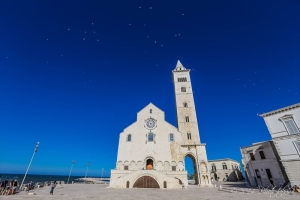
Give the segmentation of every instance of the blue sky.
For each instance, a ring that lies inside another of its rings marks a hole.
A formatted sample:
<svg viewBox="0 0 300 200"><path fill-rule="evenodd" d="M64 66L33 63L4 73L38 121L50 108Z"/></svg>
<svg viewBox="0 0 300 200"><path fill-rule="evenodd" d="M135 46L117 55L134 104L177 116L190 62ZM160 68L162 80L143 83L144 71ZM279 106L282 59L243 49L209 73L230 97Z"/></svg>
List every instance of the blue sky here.
<svg viewBox="0 0 300 200"><path fill-rule="evenodd" d="M11 1L5 0L0 2L1 15L0 42L0 151L0 173L24 173L32 155L36 142L40 141L40 148L34 159L29 173L44 174L68 174L72 160L76 160L73 170L73 175L85 175L86 163L90 161L89 175L101 175L102 167L106 176L115 167L119 135L122 130L136 120L136 113L149 103L153 103L165 112L167 121L176 126L176 114L171 72L179 59L186 68L190 69L201 139L206 144L208 159L231 158L240 161L241 157L239 147L249 145L253 142L269 140L270 136L263 120L258 114L300 102L300 12L300 2L296 0L284 1L275 0L255 1L159 1L155 0L141 1Z"/></svg>

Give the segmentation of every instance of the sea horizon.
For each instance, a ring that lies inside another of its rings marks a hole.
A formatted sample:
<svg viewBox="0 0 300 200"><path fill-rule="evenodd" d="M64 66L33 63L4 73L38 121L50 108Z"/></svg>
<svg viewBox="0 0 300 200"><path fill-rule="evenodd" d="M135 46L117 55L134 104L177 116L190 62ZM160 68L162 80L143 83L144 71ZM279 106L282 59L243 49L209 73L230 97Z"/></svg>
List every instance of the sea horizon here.
<svg viewBox="0 0 300 200"><path fill-rule="evenodd" d="M43 183L47 181L64 181L66 184L70 175L62 175L36 174L27 174L25 180L24 179L24 184L31 182L31 181L35 183L39 182ZM17 180L20 185L22 181L25 175L26 174L12 173L0 173L1 177L1 181L5 180L7 178L10 180L8 181ZM77 179L79 178L83 178L86 176L75 175L71 175L69 181L69 183L75 182L73 183L83 182ZM88 176L86 177L93 178L101 178L101 176ZM107 177L103 176L102 178L109 178L111 177Z"/></svg>

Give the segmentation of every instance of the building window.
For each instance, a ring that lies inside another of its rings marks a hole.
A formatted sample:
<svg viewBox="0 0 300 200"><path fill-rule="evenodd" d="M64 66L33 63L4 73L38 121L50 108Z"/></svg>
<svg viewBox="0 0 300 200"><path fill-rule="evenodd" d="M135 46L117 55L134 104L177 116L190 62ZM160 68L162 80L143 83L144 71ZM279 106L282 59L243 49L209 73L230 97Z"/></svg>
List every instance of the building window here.
<svg viewBox="0 0 300 200"><path fill-rule="evenodd" d="M250 153L250 156L251 160L255 160L254 154L252 153Z"/></svg>
<svg viewBox="0 0 300 200"><path fill-rule="evenodd" d="M214 163L211 165L213 173L215 170L216 172L216 167Z"/></svg>
<svg viewBox="0 0 300 200"><path fill-rule="evenodd" d="M227 169L227 167L226 163L222 163L222 165L223 169Z"/></svg>
<svg viewBox="0 0 300 200"><path fill-rule="evenodd" d="M300 141L295 141L293 142L299 154L300 154Z"/></svg>
<svg viewBox="0 0 300 200"><path fill-rule="evenodd" d="M288 131L289 134L296 134L300 133L298 128L297 125L296 125L294 120L293 117L288 117L280 119L282 120L285 126Z"/></svg>
<svg viewBox="0 0 300 200"><path fill-rule="evenodd" d="M189 117L187 116L185 116L185 121L188 122L189 122Z"/></svg>
<svg viewBox="0 0 300 200"><path fill-rule="evenodd" d="M167 188L167 182L165 181L163 182L164 188Z"/></svg>
<svg viewBox="0 0 300 200"><path fill-rule="evenodd" d="M181 87L181 92L186 92L186 88L185 87Z"/></svg>
<svg viewBox="0 0 300 200"><path fill-rule="evenodd" d="M127 142L131 142L131 134L130 134L128 135L127 136Z"/></svg>
<svg viewBox="0 0 300 200"><path fill-rule="evenodd" d="M154 138L154 137L153 133L149 133L148 136L148 142L153 142Z"/></svg>
<svg viewBox="0 0 300 200"><path fill-rule="evenodd" d="M169 136L169 141L172 142L174 141L174 134L170 133Z"/></svg>
<svg viewBox="0 0 300 200"><path fill-rule="evenodd" d="M152 109L150 109L150 114L152 114Z"/></svg>
<svg viewBox="0 0 300 200"><path fill-rule="evenodd" d="M128 180L126 183L126 188L129 188L130 184L130 182Z"/></svg>
<svg viewBox="0 0 300 200"><path fill-rule="evenodd" d="M187 139L191 140L191 133L189 131L187 134Z"/></svg>
<svg viewBox="0 0 300 200"><path fill-rule="evenodd" d="M183 107L188 107L188 105L185 101L183 104Z"/></svg>
<svg viewBox="0 0 300 200"><path fill-rule="evenodd" d="M260 173L258 169L255 169L255 171L257 178L261 178L261 177Z"/></svg>
<svg viewBox="0 0 300 200"><path fill-rule="evenodd" d="M259 152L261 159L266 159L263 151L259 151Z"/></svg>
<svg viewBox="0 0 300 200"><path fill-rule="evenodd" d="M172 171L176 171L176 166L172 166Z"/></svg>
<svg viewBox="0 0 300 200"><path fill-rule="evenodd" d="M128 166L126 164L124 167L124 170L128 170Z"/></svg>

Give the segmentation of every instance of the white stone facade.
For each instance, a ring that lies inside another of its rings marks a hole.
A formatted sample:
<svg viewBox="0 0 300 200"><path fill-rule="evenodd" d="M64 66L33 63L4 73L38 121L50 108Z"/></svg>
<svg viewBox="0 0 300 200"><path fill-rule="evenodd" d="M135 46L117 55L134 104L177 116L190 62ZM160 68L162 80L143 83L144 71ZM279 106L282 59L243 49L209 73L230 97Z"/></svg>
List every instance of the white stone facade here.
<svg viewBox="0 0 300 200"><path fill-rule="evenodd" d="M173 71L173 78L177 111L177 116L178 128L165 121L165 115L163 111L151 103L137 113L137 120L125 129L120 135L116 168L111 171L110 187L117 188L131 188L136 187L141 188L182 188L182 186L188 187L187 173L185 166L184 160L186 156L190 157L194 162L195 182L200 186L211 186L210 174L208 170L208 165L205 144L201 144L199 134L197 119L190 79L189 70L185 69L179 61L176 67ZM185 86L185 90L180 89Z"/></svg>
<svg viewBox="0 0 300 200"><path fill-rule="evenodd" d="M299 130L300 124L300 103L285 107L277 110L262 114L259 116L263 117L271 136L277 151L280 157L280 161L281 161L283 165L288 178L292 185L300 185L300 128Z"/></svg>
<svg viewBox="0 0 300 200"><path fill-rule="evenodd" d="M280 163L278 154L272 141L267 141L265 142L253 143L253 145L245 147L241 147L242 161L245 173L247 177L249 184L253 187L260 185L267 187L271 184L273 184L277 186L282 185L287 181L287 178L285 172L281 163Z"/></svg>
<svg viewBox="0 0 300 200"><path fill-rule="evenodd" d="M243 179L239 162L229 158L224 158L226 159L208 160L208 164L210 172L211 178L212 180L221 181L238 181Z"/></svg>

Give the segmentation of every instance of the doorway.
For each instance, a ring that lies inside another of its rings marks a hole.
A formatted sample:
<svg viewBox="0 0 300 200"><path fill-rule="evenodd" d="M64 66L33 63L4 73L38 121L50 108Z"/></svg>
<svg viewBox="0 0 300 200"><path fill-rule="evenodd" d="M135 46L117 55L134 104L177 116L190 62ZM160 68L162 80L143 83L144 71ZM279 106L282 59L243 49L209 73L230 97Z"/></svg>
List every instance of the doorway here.
<svg viewBox="0 0 300 200"><path fill-rule="evenodd" d="M274 185L274 183L272 179L272 175L271 174L270 169L265 169L266 172L269 180L272 185Z"/></svg>
<svg viewBox="0 0 300 200"><path fill-rule="evenodd" d="M141 177L134 183L133 188L160 188L158 182L153 178L149 176L143 176Z"/></svg>
<svg viewBox="0 0 300 200"><path fill-rule="evenodd" d="M185 160L185 169L188 173L189 180L195 180L194 184L196 185L199 184L198 172L196 162L196 160L194 156L190 154L187 154L185 157L184 162Z"/></svg>

